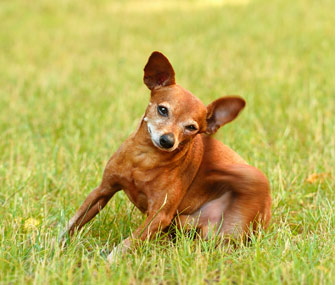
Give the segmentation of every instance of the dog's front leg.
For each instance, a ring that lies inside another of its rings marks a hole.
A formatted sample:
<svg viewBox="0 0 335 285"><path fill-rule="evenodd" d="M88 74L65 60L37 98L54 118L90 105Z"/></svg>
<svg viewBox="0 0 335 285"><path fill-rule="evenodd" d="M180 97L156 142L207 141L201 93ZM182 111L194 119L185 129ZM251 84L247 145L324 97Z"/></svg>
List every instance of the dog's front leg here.
<svg viewBox="0 0 335 285"><path fill-rule="evenodd" d="M144 240L148 238L152 238L159 230L162 230L168 226L172 222L172 217L162 213L154 217L151 215L147 217L143 226L139 227L132 235L124 240L118 245L114 248L107 258L110 263L114 262L119 254L122 254L126 252L130 249L134 242L136 242L139 240Z"/></svg>
<svg viewBox="0 0 335 285"><path fill-rule="evenodd" d="M69 221L66 229L61 236L62 241L67 234L71 235L73 234L74 230L79 229L88 222L99 213L113 196L116 192L120 190L120 186L103 183L91 192L85 200L81 206L75 214Z"/></svg>
<svg viewBox="0 0 335 285"><path fill-rule="evenodd" d="M157 232L164 229L169 226L173 218L179 203L175 199L168 201L167 198L165 200L155 204L152 209L148 211L148 216L143 224L133 232L131 236L124 240L117 246L112 250L107 259L111 263L115 261L118 255L126 252L130 249L134 242L136 242L140 240L144 240L148 238L152 238ZM179 195L175 195L175 197Z"/></svg>

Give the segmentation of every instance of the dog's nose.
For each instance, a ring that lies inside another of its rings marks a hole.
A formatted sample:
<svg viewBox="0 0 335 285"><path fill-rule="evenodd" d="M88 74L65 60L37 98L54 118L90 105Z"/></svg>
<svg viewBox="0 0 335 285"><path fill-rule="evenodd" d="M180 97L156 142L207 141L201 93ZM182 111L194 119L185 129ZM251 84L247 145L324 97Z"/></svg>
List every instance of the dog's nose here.
<svg viewBox="0 0 335 285"><path fill-rule="evenodd" d="M172 147L173 147L174 143L174 137L173 133L167 133L169 134L165 134L160 137L160 144L163 148L168 149Z"/></svg>

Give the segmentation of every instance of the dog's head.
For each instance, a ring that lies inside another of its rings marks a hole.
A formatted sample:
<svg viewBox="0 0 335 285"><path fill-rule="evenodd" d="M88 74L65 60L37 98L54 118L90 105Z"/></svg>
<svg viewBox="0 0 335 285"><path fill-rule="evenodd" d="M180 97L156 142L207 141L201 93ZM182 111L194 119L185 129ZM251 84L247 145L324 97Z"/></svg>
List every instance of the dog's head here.
<svg viewBox="0 0 335 285"><path fill-rule="evenodd" d="M222 126L236 118L239 113L245 106L245 101L239 97L223 97L216 100L206 107L200 100L187 90L175 83L175 74L172 66L166 57L161 53L156 51L152 53L144 69L144 82L151 91L151 97L150 102L145 114L144 120L147 124L147 128L154 146L162 150L171 152L175 150L182 144L192 139L196 134L201 133L213 134Z"/></svg>

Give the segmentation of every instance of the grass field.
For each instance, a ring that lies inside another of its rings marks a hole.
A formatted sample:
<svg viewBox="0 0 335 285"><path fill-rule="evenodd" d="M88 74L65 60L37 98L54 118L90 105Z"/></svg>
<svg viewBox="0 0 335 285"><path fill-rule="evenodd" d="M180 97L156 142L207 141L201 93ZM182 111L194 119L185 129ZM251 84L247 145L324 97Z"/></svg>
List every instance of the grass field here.
<svg viewBox="0 0 335 285"><path fill-rule="evenodd" d="M62 0L56 1L38 0L34 1L4 0L0 2L0 253L0 284L57 284L61 283L92 284L116 283L125 284L203 284L215 282L241 284L335 284L335 278L335 191L335 17L335 2L331 0L190 1L131 2ZM247 100L247 107L236 121L220 130L216 136L243 156L249 163L258 167L270 178L273 200L273 219L268 231L258 236L248 245L215 247L213 242L193 238L178 232L175 242L161 238L143 244L120 260L118 264L107 265L106 258L107 253L144 219L122 192L118 193L99 216L74 237L66 250L61 250L57 242L59 233L89 192L98 185L105 165L109 157L135 128L148 102L149 93L142 81L142 70L152 50L160 50L168 56L175 68L177 81L207 103L225 94L239 94Z"/></svg>

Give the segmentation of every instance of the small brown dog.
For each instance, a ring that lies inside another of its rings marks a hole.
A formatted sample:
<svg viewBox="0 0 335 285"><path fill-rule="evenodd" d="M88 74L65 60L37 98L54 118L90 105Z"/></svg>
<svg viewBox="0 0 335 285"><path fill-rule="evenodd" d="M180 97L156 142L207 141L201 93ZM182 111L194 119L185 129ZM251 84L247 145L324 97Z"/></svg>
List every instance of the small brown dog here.
<svg viewBox="0 0 335 285"><path fill-rule="evenodd" d="M137 129L121 146L107 163L100 186L92 191L69 223L65 233L71 234L89 221L103 208L116 192L122 189L139 210L147 215L145 223L126 239L109 255L108 260L112 261L116 253L128 250L135 239L143 240L154 235L157 231L168 227L174 219L181 228L197 227L203 237L207 238L211 231L223 236L230 235L236 236L249 233L251 224L260 225L266 228L271 217L271 199L268 180L259 170L249 165L235 152L211 136L223 125L233 120L245 106L245 101L238 97L223 97L206 106L191 93L175 83L175 73L168 59L159 52L153 52L144 69L144 82L151 91L150 102Z"/></svg>

